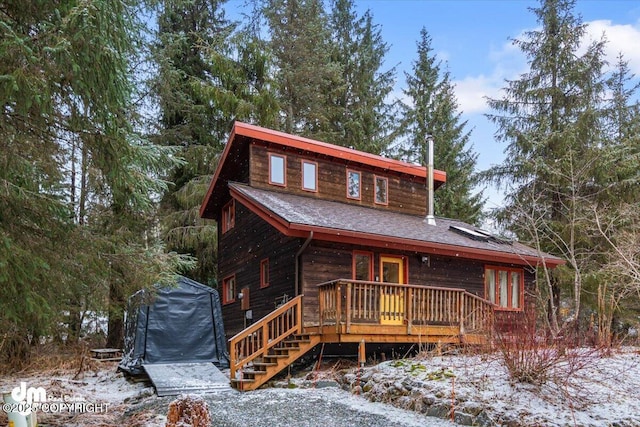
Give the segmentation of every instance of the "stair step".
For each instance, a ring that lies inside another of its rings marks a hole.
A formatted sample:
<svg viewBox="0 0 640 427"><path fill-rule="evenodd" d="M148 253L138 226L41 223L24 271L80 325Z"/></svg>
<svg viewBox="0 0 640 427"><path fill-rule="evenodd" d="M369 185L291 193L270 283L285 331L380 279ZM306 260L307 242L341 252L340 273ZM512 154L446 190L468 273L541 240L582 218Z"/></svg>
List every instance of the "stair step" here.
<svg viewBox="0 0 640 427"><path fill-rule="evenodd" d="M301 347L297 346L293 346L291 347L274 347L273 350L276 351L299 351Z"/></svg>
<svg viewBox="0 0 640 427"><path fill-rule="evenodd" d="M267 362L254 362L253 365L255 367L260 367L277 366L277 363Z"/></svg>
<svg viewBox="0 0 640 427"><path fill-rule="evenodd" d="M263 356L263 359L272 358L287 358L290 356L283 354L268 354Z"/></svg>
<svg viewBox="0 0 640 427"><path fill-rule="evenodd" d="M248 379L242 378L244 379L231 379L231 383L234 384L247 383L251 383L255 382L255 379Z"/></svg>
<svg viewBox="0 0 640 427"><path fill-rule="evenodd" d="M259 375L263 375L267 374L267 371L253 370L244 370L246 371L242 371L243 379L245 379L244 376L250 375L248 376L254 375L252 376ZM248 379L253 379L251 378L245 378Z"/></svg>

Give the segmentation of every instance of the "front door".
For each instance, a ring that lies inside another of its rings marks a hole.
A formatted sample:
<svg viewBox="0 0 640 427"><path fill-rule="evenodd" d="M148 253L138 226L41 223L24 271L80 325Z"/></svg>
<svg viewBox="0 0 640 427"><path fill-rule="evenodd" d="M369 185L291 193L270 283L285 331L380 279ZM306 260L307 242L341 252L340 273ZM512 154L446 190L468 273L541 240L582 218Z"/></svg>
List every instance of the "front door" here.
<svg viewBox="0 0 640 427"><path fill-rule="evenodd" d="M383 285L381 289L381 295L380 320L382 325L403 325L405 312L404 289L400 287ZM405 267L403 257L382 256L380 259L380 275L381 281L386 283L405 284L405 279L404 275Z"/></svg>

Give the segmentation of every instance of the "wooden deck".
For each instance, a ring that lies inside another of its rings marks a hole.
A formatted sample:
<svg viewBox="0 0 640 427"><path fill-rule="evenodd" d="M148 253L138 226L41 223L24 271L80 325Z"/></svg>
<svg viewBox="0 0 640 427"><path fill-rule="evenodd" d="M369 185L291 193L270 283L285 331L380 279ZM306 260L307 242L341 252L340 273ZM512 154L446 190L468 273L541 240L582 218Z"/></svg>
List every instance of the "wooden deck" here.
<svg viewBox="0 0 640 427"><path fill-rule="evenodd" d="M361 342L378 343L458 343L477 344L486 343L493 328L494 306L489 302L462 289L445 288L339 279L319 285L319 318L316 326L302 325L303 296L296 297L235 336L230 341L230 372L232 385L241 390L252 390L263 384L319 343Z"/></svg>

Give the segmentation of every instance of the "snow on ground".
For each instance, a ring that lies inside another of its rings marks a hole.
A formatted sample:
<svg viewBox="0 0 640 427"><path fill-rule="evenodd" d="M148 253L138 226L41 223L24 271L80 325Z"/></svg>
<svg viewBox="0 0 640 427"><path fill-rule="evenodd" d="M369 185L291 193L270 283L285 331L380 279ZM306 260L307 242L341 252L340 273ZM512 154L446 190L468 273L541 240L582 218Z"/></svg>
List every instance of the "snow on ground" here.
<svg viewBox="0 0 640 427"><path fill-rule="evenodd" d="M245 426L307 426L366 427L439 426L454 425L449 420L452 413L458 423L481 425L532 426L640 426L640 349L627 347L618 350L606 357L586 351L584 357L574 359L575 365L555 365L550 381L538 386L511 382L499 354L437 356L423 355L410 359L393 360L366 367L362 370L331 368L319 373L306 371L292 378L273 383L276 387L243 393L228 391L205 395L214 426L240 427ZM165 427L168 407L175 397L157 398L148 383L129 381L116 371L115 363L106 362L95 364L76 378L74 371L51 371L0 378L0 390L8 391L24 382L29 386L46 388L48 399L57 398L109 406L106 412L88 411L82 413L38 413L39 426L130 426ZM6 416L0 412L0 425L6 425Z"/></svg>
<svg viewBox="0 0 640 427"><path fill-rule="evenodd" d="M390 402L401 407L411 408L422 412L449 416L452 407L458 422L467 424L525 426L640 426L640 353L637 348L622 348L607 358L592 350L577 350L577 355L567 361L562 358L549 369L550 378L542 385L523 384L511 381L500 355L427 357L390 361L365 369L359 376L352 373L345 375L343 381L353 390L361 390L368 399Z"/></svg>

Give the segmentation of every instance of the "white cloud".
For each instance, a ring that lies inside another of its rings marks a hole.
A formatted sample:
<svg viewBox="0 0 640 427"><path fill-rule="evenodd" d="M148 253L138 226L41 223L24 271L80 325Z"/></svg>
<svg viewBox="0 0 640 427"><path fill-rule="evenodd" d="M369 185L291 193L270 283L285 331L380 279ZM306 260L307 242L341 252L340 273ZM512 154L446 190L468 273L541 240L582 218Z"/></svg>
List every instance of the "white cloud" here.
<svg viewBox="0 0 640 427"><path fill-rule="evenodd" d="M618 53L622 52L624 59L629 62L630 72L640 75L640 44L640 22L635 25L626 24L622 25L617 24L613 24L611 20L597 20L587 23L587 36L589 41L598 40L604 35L607 42L605 46L605 54L610 66L614 66L617 62Z"/></svg>
<svg viewBox="0 0 640 427"><path fill-rule="evenodd" d="M454 81L455 88L455 92L461 111L467 114L480 113L487 111L486 101L485 97L495 97L500 89L502 82L497 82L496 79L481 75L479 76L470 76L458 81Z"/></svg>
<svg viewBox="0 0 640 427"><path fill-rule="evenodd" d="M506 79L515 79L526 70L527 67L523 53L510 41L497 48L490 48L488 56L493 65L493 69L488 73L467 76L454 82L456 95L461 109L466 114L482 113L489 112L485 97L498 98ZM614 24L609 20L595 20L587 23L587 32L583 49L589 41L599 40L604 33L606 42L605 53L609 66L614 66L617 62L618 53L622 52L629 65L630 71L640 77L640 21L636 25L624 24ZM514 37L518 39L525 38L524 31Z"/></svg>

